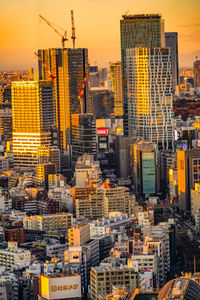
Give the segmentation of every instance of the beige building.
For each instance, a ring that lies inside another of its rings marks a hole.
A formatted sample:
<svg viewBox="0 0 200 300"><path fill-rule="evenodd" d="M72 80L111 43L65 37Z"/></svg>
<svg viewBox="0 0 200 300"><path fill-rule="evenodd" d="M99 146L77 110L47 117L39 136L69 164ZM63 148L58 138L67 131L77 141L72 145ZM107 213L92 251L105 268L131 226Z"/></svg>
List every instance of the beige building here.
<svg viewBox="0 0 200 300"><path fill-rule="evenodd" d="M59 213L61 214L43 215L41 216L37 215L26 217L23 220L23 225L25 229L34 230L52 231L57 230L66 230L71 227L72 223L72 214L68 213Z"/></svg>
<svg viewBox="0 0 200 300"><path fill-rule="evenodd" d="M119 286L125 286L127 291L132 292L134 292L137 287L138 289L139 283L139 273L136 273L134 269L125 267L124 268L114 267L111 268L98 266L100 267L97 267L91 268L90 276L91 288L91 297L93 300L98 299L99 294L105 294L103 295L110 294L112 291L112 287L116 285Z"/></svg>
<svg viewBox="0 0 200 300"><path fill-rule="evenodd" d="M18 268L22 267L26 267L30 265L31 259L31 253L29 250L21 249L23 248L18 248L17 243L18 242L8 242L8 248L6 249L0 249L0 264L1 266L5 266L7 270L10 270L14 268L20 269Z"/></svg>
<svg viewBox="0 0 200 300"><path fill-rule="evenodd" d="M113 186L108 183L104 183L101 187L96 188L95 193L89 195L89 197L85 199L75 199L76 209L76 217L78 218L82 216L93 218L108 217L110 212L118 212L125 213L129 215L133 214L135 202L135 196L130 194L128 188L124 187Z"/></svg>
<svg viewBox="0 0 200 300"><path fill-rule="evenodd" d="M192 189L191 192L191 212L194 217L196 213L197 213L200 208L200 184L195 183L195 189Z"/></svg>
<svg viewBox="0 0 200 300"><path fill-rule="evenodd" d="M143 271L147 269L148 269L152 270L156 275L157 271L157 258L156 254L149 254L145 255L141 254L142 255L132 255L131 258L128 259L128 267L133 268L137 271Z"/></svg>
<svg viewBox="0 0 200 300"><path fill-rule="evenodd" d="M68 237L69 245L72 246L81 246L86 243L86 242L90 240L90 225L88 224L78 224L80 225L76 225L68 229Z"/></svg>
<svg viewBox="0 0 200 300"><path fill-rule="evenodd" d="M100 180L101 175L101 171L100 166L98 161L94 161L94 159L93 155L85 154L84 155L79 157L76 163L75 173L76 187L80 188L87 187L91 185L91 183L98 183Z"/></svg>

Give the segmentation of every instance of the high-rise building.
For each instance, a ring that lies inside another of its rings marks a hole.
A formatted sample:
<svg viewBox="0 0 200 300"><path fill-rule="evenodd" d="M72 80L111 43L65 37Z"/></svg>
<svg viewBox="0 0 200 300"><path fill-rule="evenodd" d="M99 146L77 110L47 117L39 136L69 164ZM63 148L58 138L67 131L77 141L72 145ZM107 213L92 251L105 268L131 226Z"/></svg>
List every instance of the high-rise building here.
<svg viewBox="0 0 200 300"><path fill-rule="evenodd" d="M43 146L49 146L52 142L52 127L55 121L54 98L54 90L52 82L44 81L21 81L17 82L12 82L12 116L13 140L14 166L22 168L34 168L37 164L37 148Z"/></svg>
<svg viewBox="0 0 200 300"><path fill-rule="evenodd" d="M49 71L53 74L54 78L55 93L56 103L56 124L59 131L59 143L61 149L66 149L70 142L71 114L80 113L80 103L78 98L79 94L79 90L81 89L85 75L88 73L88 49L48 49L46 50L39 50L38 52L41 62L39 59L39 79L45 80L49 80ZM88 84L86 83L84 94L84 98L83 102L84 112L88 111L87 110ZM46 66L50 69L48 70Z"/></svg>
<svg viewBox="0 0 200 300"><path fill-rule="evenodd" d="M71 128L71 134L72 156L72 161L76 161L77 160L79 156L81 156L85 153L93 155L96 155L97 151L96 132L96 120L93 114L74 114L72 115Z"/></svg>
<svg viewBox="0 0 200 300"><path fill-rule="evenodd" d="M135 48L126 50L126 64L127 86L128 116L128 132L129 136L142 137L146 140L157 144L159 149L168 149L172 148L173 139L172 120L172 75L171 48Z"/></svg>
<svg viewBox="0 0 200 300"><path fill-rule="evenodd" d="M200 88L200 60L196 60L194 63L194 87L195 89Z"/></svg>
<svg viewBox="0 0 200 300"><path fill-rule="evenodd" d="M138 198L152 194L154 194L157 192L156 169L156 146L148 142L142 140L135 143L131 144L130 145L130 162L131 174L133 177L134 181L135 193Z"/></svg>
<svg viewBox="0 0 200 300"><path fill-rule="evenodd" d="M177 153L177 158L178 180L178 204L181 209L186 210L191 210L191 189L195 189L195 183L200 184L200 150L178 150Z"/></svg>
<svg viewBox="0 0 200 300"><path fill-rule="evenodd" d="M114 93L114 112L115 116L123 116L123 107L122 88L122 75L121 66L121 62L118 62L114 63L110 63L111 80L112 84L112 90Z"/></svg>
<svg viewBox="0 0 200 300"><path fill-rule="evenodd" d="M90 88L95 87L99 87L100 85L100 74L98 68L98 66L90 66L89 69L89 84Z"/></svg>
<svg viewBox="0 0 200 300"><path fill-rule="evenodd" d="M166 47L168 47L172 49L172 71L173 87L173 91L175 91L176 87L179 83L179 72L178 55L178 33L176 32L166 32L165 35L165 43Z"/></svg>
<svg viewBox="0 0 200 300"><path fill-rule="evenodd" d="M97 118L105 118L110 116L114 111L114 93L111 91L102 87L97 87L95 88L91 88L90 93L90 98L89 105L91 114L92 112L96 117Z"/></svg>
<svg viewBox="0 0 200 300"><path fill-rule="evenodd" d="M122 88L123 92L124 112L124 125L125 135L128 135L128 110L129 112L128 104L126 87L127 87L126 61L126 49L138 47L150 48L165 47L164 26L164 21L160 15L156 14L142 14L140 15L123 15L120 21L121 43L121 52L122 74Z"/></svg>
<svg viewBox="0 0 200 300"><path fill-rule="evenodd" d="M11 85L8 84L1 88L0 89L0 126L1 140L6 141L4 142L11 141L12 141L12 120L11 101Z"/></svg>

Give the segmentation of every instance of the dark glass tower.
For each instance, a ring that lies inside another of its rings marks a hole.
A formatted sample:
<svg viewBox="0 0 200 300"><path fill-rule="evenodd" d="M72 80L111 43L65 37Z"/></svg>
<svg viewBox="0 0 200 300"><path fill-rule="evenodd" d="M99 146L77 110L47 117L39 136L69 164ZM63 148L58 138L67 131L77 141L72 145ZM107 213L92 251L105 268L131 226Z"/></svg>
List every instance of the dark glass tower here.
<svg viewBox="0 0 200 300"><path fill-rule="evenodd" d="M97 154L96 130L96 119L94 115L89 113L87 114L73 114L72 117L72 148L72 161L75 163L79 156L81 156L85 153L93 155Z"/></svg>
<svg viewBox="0 0 200 300"><path fill-rule="evenodd" d="M172 49L172 71L173 87L174 92L176 87L179 83L179 76L178 59L178 33L176 32L166 32L165 35L165 41L166 47L168 47Z"/></svg>
<svg viewBox="0 0 200 300"><path fill-rule="evenodd" d="M59 132L60 148L65 150L71 142L71 115L75 113L80 113L80 103L78 98L80 89L81 89L85 75L88 73L88 49L76 48L78 49L55 49L39 50L38 54L41 60L39 60L39 80L49 80L50 72L54 77L55 94L56 104L56 124ZM88 100L88 84L86 83L84 94L84 112L87 112Z"/></svg>

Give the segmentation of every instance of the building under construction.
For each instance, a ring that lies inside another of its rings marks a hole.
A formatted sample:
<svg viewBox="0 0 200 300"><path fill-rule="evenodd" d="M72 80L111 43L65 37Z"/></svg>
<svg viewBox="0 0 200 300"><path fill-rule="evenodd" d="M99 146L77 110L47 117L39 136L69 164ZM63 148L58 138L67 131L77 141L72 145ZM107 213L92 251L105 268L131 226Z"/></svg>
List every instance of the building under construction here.
<svg viewBox="0 0 200 300"><path fill-rule="evenodd" d="M88 71L88 50L84 48L73 49L65 48L64 49L58 48L51 48L53 49L39 50L38 55L40 59L38 59L39 77L40 80L49 80L49 74L53 74L53 80L55 89L56 111L56 124L59 131L59 145L62 150L66 149L67 145L71 144L70 132L71 126L71 115L77 113L81 113L81 107L79 99L79 92L82 87L83 81ZM88 84L87 81L84 88L83 101L83 113L87 112L88 100Z"/></svg>

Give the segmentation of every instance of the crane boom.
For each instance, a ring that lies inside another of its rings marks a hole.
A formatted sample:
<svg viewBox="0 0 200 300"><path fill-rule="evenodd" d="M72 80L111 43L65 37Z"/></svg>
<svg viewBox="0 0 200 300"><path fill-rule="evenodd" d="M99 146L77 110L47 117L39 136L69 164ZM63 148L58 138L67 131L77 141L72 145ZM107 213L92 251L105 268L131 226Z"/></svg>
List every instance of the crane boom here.
<svg viewBox="0 0 200 300"><path fill-rule="evenodd" d="M75 49L75 38L76 40L75 31L74 19L73 10L71 10L71 16L72 30L72 36L71 37L73 41L73 49Z"/></svg>
<svg viewBox="0 0 200 300"><path fill-rule="evenodd" d="M50 22L45 18L41 15L38 16L48 25L59 35L60 35L62 39L61 40L63 49L64 47L65 41L69 40L67 38L67 31L64 31L64 34L60 33L52 24L51 22Z"/></svg>

